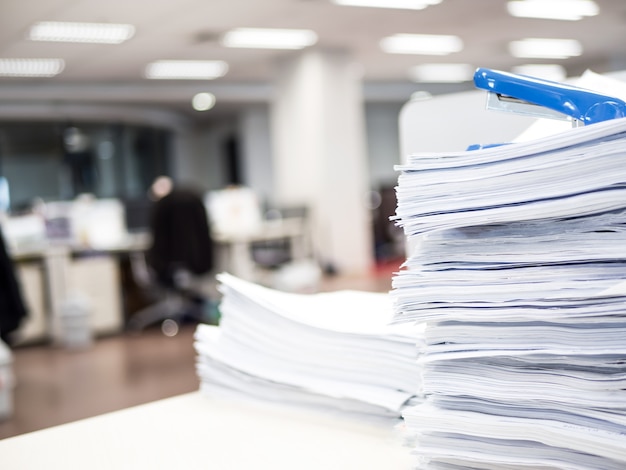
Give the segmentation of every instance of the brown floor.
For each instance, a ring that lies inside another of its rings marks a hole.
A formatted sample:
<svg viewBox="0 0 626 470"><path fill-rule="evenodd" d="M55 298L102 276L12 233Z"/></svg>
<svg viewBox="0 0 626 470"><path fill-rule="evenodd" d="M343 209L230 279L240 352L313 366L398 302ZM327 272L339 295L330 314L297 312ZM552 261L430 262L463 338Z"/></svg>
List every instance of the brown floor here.
<svg viewBox="0 0 626 470"><path fill-rule="evenodd" d="M0 422L0 439L17 435L197 390L199 385L195 370L195 352L193 346L193 333L196 325L190 324L182 327L178 335L171 337L164 336L159 328L150 328L137 335L123 333L118 335L97 339L91 347L85 350L72 351L44 344L17 347L13 351L13 370L16 380L13 415L8 419ZM323 280L319 290L355 289L382 292L389 291L391 284L391 272L382 269L365 278L330 277Z"/></svg>
<svg viewBox="0 0 626 470"><path fill-rule="evenodd" d="M167 337L158 329L149 329L138 335L123 334L99 339L88 350L72 351L47 345L18 347L13 350L14 361L13 366L16 382L14 393L14 412L11 418L0 423L0 438L4 438L176 395L196 390L198 386L194 366L195 354L192 341L194 325L187 325L174 337Z"/></svg>

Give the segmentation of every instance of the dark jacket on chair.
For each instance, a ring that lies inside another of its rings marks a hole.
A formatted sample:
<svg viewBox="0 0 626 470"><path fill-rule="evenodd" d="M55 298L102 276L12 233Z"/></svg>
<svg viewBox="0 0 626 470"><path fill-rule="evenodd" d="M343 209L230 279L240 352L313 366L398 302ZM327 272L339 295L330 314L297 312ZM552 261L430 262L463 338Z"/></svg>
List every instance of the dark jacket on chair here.
<svg viewBox="0 0 626 470"><path fill-rule="evenodd" d="M2 233L0 230L0 337L5 342L10 344L10 336L14 331L18 329L23 319L27 316L27 312L12 260L7 251Z"/></svg>
<svg viewBox="0 0 626 470"><path fill-rule="evenodd" d="M165 285L171 285L173 273L178 269L184 269L195 275L207 274L213 267L214 260L213 251L213 246L206 209L201 197L195 191L184 189L173 189L171 192L156 202L153 207L151 222L152 244L147 254L148 262L156 272L158 280Z"/></svg>

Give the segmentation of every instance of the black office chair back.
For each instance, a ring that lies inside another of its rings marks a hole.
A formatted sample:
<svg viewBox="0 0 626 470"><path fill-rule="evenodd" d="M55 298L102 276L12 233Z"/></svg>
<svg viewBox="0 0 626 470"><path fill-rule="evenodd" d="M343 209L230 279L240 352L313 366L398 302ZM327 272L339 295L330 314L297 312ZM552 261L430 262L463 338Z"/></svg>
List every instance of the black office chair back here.
<svg viewBox="0 0 626 470"><path fill-rule="evenodd" d="M205 274L211 271L214 265L213 241L212 241L207 213L202 198L195 191L184 189L175 189L154 204L151 220L152 244L148 252L147 260L154 270L159 281L166 285L172 285L177 271L184 270L196 276Z"/></svg>

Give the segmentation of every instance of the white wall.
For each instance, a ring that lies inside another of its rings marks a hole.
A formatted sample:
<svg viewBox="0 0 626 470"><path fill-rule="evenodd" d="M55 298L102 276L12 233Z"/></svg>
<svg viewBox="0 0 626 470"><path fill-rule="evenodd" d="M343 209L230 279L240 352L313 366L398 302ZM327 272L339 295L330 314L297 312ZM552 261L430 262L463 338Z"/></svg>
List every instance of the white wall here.
<svg viewBox="0 0 626 470"><path fill-rule="evenodd" d="M461 151L473 144L482 145L509 142L528 126L534 122L536 118L514 114L485 110L486 91L474 90L433 97L429 99L408 102L401 110L399 128L401 145L400 150L403 158L411 153L449 151Z"/></svg>
<svg viewBox="0 0 626 470"><path fill-rule="evenodd" d="M238 122L238 133L240 137L240 151L243 179L247 186L255 189L260 200L274 204L274 187L272 157L272 148L270 134L269 109L267 105L250 105L241 115Z"/></svg>
<svg viewBox="0 0 626 470"><path fill-rule="evenodd" d="M302 204L310 210L313 244L317 247L318 259L325 265L344 273L358 274L369 270L373 260L370 214L364 202L368 188L368 169L361 75L349 54L343 51L308 51L283 63L275 84L276 92L271 108L271 124L276 194L282 204Z"/></svg>
<svg viewBox="0 0 626 470"><path fill-rule="evenodd" d="M229 125L210 126L206 125L194 127L184 130L177 130L175 139L174 160L175 169L174 174L176 180L186 184L190 184L205 191L224 188L226 181L225 159L223 153L223 141L233 132L233 128Z"/></svg>
<svg viewBox="0 0 626 470"><path fill-rule="evenodd" d="M399 115L403 105L402 103L374 103L366 105L365 110L367 148L369 167L369 180L371 189L376 190L382 186L395 185L398 176L393 167L401 162L398 126Z"/></svg>

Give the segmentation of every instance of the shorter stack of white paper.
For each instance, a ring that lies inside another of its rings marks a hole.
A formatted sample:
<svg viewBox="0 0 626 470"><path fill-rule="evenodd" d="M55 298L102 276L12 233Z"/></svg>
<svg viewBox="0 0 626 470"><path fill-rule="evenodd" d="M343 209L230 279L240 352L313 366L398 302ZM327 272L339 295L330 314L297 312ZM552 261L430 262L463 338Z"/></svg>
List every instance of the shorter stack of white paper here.
<svg viewBox="0 0 626 470"><path fill-rule="evenodd" d="M421 337L422 327L411 325L389 325L394 313L390 297L384 293L348 291L312 294L297 294L278 291L245 281L228 274L219 274L218 278L223 296L220 307L221 319L219 327L199 324L196 333L197 368L202 391L213 394L235 394L263 400L340 410L345 412L395 418L400 418L403 408L419 403L420 384L417 361L417 344Z"/></svg>

